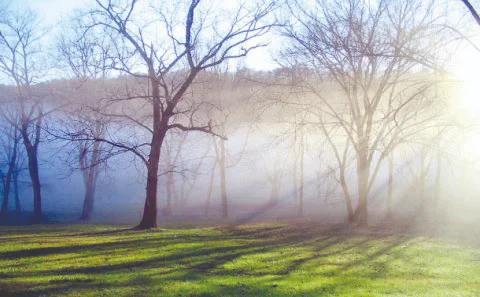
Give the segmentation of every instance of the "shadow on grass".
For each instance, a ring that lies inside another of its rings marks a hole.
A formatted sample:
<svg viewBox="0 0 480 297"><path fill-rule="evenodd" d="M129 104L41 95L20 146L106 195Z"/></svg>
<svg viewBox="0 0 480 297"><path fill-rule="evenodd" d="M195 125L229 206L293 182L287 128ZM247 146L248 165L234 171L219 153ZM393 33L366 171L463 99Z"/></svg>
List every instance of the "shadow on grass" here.
<svg viewBox="0 0 480 297"><path fill-rule="evenodd" d="M277 285L307 265L325 265L330 268L322 270L319 274L327 277L339 277L339 281L334 284L324 284L311 289L314 295L324 292L333 292L342 285L341 276L350 270L360 268L380 257L389 254L397 247L409 241L411 237L371 234L358 234L343 225L339 225L327 228L308 224L252 227L229 226L212 235L190 234L172 234L171 230L140 233L130 232L125 229L94 232L76 232L66 237L76 236L80 238L105 236L106 242L25 249L0 253L0 259L21 262L28 266L29 261L38 257L44 262L71 261L72 265L51 269L29 269L20 267L11 273L4 273L0 276L7 281L0 282L0 296L49 296L60 295L66 292L75 292L79 294L93 290L116 290L135 291L130 296L142 295L143 290L153 291L159 294L172 292L165 292L165 284L181 282L213 282L203 292L191 296L240 296L249 295L260 296L267 293L277 296L292 296L291 292ZM353 252L359 257L340 263L333 262L332 256L348 255ZM25 277L36 280L26 286L20 285L14 279ZM235 281L223 284L216 284L212 279L230 277ZM387 243L372 251L369 243L373 240ZM105 261L84 265L90 259L105 257ZM252 258L253 266L237 264L243 260ZM242 278L253 277L256 284L242 282ZM65 258L56 259L63 254L76 254ZM123 276L119 280L111 281L112 276ZM109 265L107 259L120 260ZM370 277L381 277L383 274L369 274ZM282 262L278 267L272 263ZM50 280L45 284L45 278ZM105 275L111 276L106 280ZM388 268L381 267L382 271Z"/></svg>

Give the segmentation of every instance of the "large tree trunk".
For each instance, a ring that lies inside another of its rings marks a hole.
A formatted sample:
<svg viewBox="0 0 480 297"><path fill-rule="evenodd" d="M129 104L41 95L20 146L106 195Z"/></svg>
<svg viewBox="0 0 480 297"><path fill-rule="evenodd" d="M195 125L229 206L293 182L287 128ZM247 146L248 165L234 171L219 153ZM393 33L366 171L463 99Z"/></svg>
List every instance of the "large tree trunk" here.
<svg viewBox="0 0 480 297"><path fill-rule="evenodd" d="M357 164L358 188L359 196L359 200L357 210L357 220L358 226L363 227L368 226L368 186L369 174L368 157L368 153L364 146L360 145L361 148L358 155Z"/></svg>
<svg viewBox="0 0 480 297"><path fill-rule="evenodd" d="M96 183L98 175L99 168L98 167L98 163L100 155L99 148L100 142L95 142L91 153L91 157L88 162L86 147L81 150L80 155L80 165L83 172L85 187L85 191L84 202L81 216L80 220L86 221L90 220L93 211L95 195Z"/></svg>
<svg viewBox="0 0 480 297"><path fill-rule="evenodd" d="M42 206L41 187L39 175L38 161L36 152L30 148L26 144L26 148L28 159L28 164L29 172L32 184L34 201L33 206L33 210L32 223L38 223L42 221Z"/></svg>
<svg viewBox="0 0 480 297"><path fill-rule="evenodd" d="M160 156L161 147L166 131L156 132L152 138L151 145L151 150L150 155L147 166L147 174L146 197L143 215L139 225L135 228L140 229L148 229L157 227L157 200L158 178L158 171Z"/></svg>
<svg viewBox="0 0 480 297"><path fill-rule="evenodd" d="M169 116L173 115L173 110L162 113L161 109L159 85L155 79L151 79L152 87L153 129L152 137L150 145L150 154L146 165L147 167L147 175L146 196L143 215L141 221L136 227L136 229L148 229L157 227L157 200L158 178L158 171L162 144L168 129ZM154 74L150 74L154 77Z"/></svg>
<svg viewBox="0 0 480 297"><path fill-rule="evenodd" d="M33 213L31 221L32 224L39 223L42 221L42 205L41 186L39 174L38 159L37 155L40 138L40 127L42 118L41 118L40 114L35 125L35 136L34 143L31 142L30 137L27 130L28 128L27 124L22 125L22 136L27 154L28 162L28 166L30 178L32 183L33 195Z"/></svg>
<svg viewBox="0 0 480 297"><path fill-rule="evenodd" d="M0 213L3 216L7 214L8 208L9 197L12 179L14 173L16 162L17 148L17 144L16 140L15 140L11 158L10 157L8 169L4 184L4 195Z"/></svg>
<svg viewBox="0 0 480 297"><path fill-rule="evenodd" d="M94 166L88 169L85 180L85 194L83 207L82 214L79 220L89 221L93 212L95 196L96 181L98 174L98 167Z"/></svg>
<svg viewBox="0 0 480 297"><path fill-rule="evenodd" d="M80 220L86 221L90 220L93 209L95 194L95 186L93 181L89 180L86 184L86 188L82 213Z"/></svg>
<svg viewBox="0 0 480 297"><path fill-rule="evenodd" d="M36 152L28 148L27 147L27 152L29 168L29 172L32 183L33 192L34 200L33 210L32 223L38 223L42 221L42 206L41 187L39 175L38 161Z"/></svg>
<svg viewBox="0 0 480 297"><path fill-rule="evenodd" d="M220 142L220 158L219 162L220 176L220 187L221 193L222 213L222 217L227 219L228 215L228 203L226 189L226 168L225 161L226 163L225 156L225 140L221 139Z"/></svg>

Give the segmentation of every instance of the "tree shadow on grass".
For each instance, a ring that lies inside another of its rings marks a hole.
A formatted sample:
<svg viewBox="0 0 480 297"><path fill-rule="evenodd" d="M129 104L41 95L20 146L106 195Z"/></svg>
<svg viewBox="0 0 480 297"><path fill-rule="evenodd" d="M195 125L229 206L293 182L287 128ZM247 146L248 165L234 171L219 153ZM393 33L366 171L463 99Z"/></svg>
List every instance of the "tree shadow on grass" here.
<svg viewBox="0 0 480 297"><path fill-rule="evenodd" d="M266 281L255 286L241 282L237 284L212 285L203 293L194 296L240 296L251 293L258 297L262 292L282 296L289 296L288 291L277 287L275 282L286 280L307 265L327 265L331 268L315 273L320 277L340 278L351 269L360 269L367 264L384 255L389 256L392 251L410 240L409 236L375 235L359 235L342 227L322 228L312 225L286 226L267 226L256 228L230 227L222 230L222 234L210 235L200 235L186 234L175 236L163 233L161 238L145 232L141 238L133 239L127 230L111 233L119 236L119 241L39 248L0 253L0 259L11 259L26 260L36 257L47 257L62 254L77 253L79 257L71 256L70 261L88 261L89 257L103 256L107 254L113 258L125 257L125 261L111 264L104 262L81 267L78 263L66 268L25 271L1 275L5 279L14 279L20 277L39 278L39 282L30 284L26 287L6 286L4 282L0 282L0 296L23 296L60 295L65 292L127 288L133 290L142 289L161 291L165 283L186 281L200 283L219 277L229 276L243 278L254 278L271 277L272 281ZM256 270L254 267L226 268L225 265L246 258L256 257L264 254L267 258L255 258L264 268ZM311 293L332 292L343 282L315 287ZM331 256L346 255L353 252L358 257L341 263L332 262ZM135 259L134 255L148 249L158 248L158 255L153 254L142 259ZM118 281L106 281L101 278L105 275L126 275L130 277L126 280ZM371 242L383 242L381 247L371 251ZM277 268L269 263L282 260L285 267ZM103 235L94 232L87 232L81 236L92 236ZM176 249L177 244L188 243L194 245ZM381 277L383 272L378 275L366 273L365 277ZM52 279L46 285L42 281L46 277ZM387 267L379 267L384 272ZM64 279L55 279L60 275Z"/></svg>

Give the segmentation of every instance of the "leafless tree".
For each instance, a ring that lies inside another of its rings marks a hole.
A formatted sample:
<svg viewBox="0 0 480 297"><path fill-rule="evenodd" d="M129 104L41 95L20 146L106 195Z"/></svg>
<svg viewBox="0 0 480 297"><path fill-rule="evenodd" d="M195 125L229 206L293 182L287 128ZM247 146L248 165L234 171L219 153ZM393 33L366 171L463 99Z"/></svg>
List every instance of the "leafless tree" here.
<svg viewBox="0 0 480 297"><path fill-rule="evenodd" d="M135 115L124 114L123 118L150 135L150 140L142 144L129 145L124 142L114 141L104 138L94 139L125 148L140 158L147 168L147 178L146 195L143 217L137 228L142 229L155 227L157 215L157 188L160 153L167 132L172 129L184 131L198 131L214 134L213 128L191 117L191 109L182 107L185 97L194 95L189 92L199 73L221 64L246 56L250 51L266 45L260 38L278 24L271 16L278 4L271 2L241 2L231 14L218 2L210 2L197 0L175 3L167 2L157 5L133 0L128 3L117 1L105 1L97 0L94 8L90 9L81 17L84 27L85 36L94 35L107 36L115 46L111 68L123 74L129 75L145 82L147 86L146 92L137 92L117 97L115 102L138 101L145 106L149 106L148 116L141 120Z"/></svg>
<svg viewBox="0 0 480 297"><path fill-rule="evenodd" d="M217 69L210 75L207 92L212 109L208 112L211 120L210 125L214 125L221 134L235 136L242 143L236 152L232 152L225 139L219 139L213 138L213 145L214 159L213 170L218 169L220 198L221 204L221 214L223 218L227 218L229 214L229 204L227 182L227 170L235 167L240 163L245 153L254 120L251 116L252 113L246 105L252 97L251 93L248 89L248 83L242 75L237 73L233 75L226 70ZM206 206L208 209L210 202L215 173L212 171ZM205 213L209 212L205 209Z"/></svg>
<svg viewBox="0 0 480 297"><path fill-rule="evenodd" d="M95 196L96 185L101 165L104 160L104 155L101 147L103 143L96 141L91 142L85 141L79 141L78 143L79 154L78 161L80 170L83 176L85 187L85 192L82 212L80 219L86 221L90 219L93 212ZM89 124L93 124L91 128L91 135L98 137L103 137L105 133L105 129L106 123L97 118L95 121L88 119Z"/></svg>
<svg viewBox="0 0 480 297"><path fill-rule="evenodd" d="M8 112L2 110L2 114L7 116L9 122L16 127L23 140L28 159L28 165L33 191L33 210L32 223L39 223L42 219L42 199L38 160L38 149L41 139L41 131L45 113L42 101L43 95L36 94L33 89L33 85L42 74L42 62L41 58L42 54L40 46L42 34L41 28L34 13L28 10L22 11L7 10L7 12L0 21L0 71L9 82L15 84L15 90L8 94L2 94L17 106L18 116L18 122L13 118L8 118Z"/></svg>
<svg viewBox="0 0 480 297"><path fill-rule="evenodd" d="M434 121L438 114L433 107L432 101L439 98L434 94L437 86L433 69L438 69L435 54L440 46L432 36L441 36L440 26L435 26L441 18L438 12L434 12L433 2L412 0L399 2L385 1L368 2L359 0L339 1L320 1L310 2L291 1L289 6L294 18L293 23L283 32L293 43L284 53L284 57L314 70L314 75L300 85L310 96L302 104L310 110L310 122L317 122L324 135L329 137L332 128L345 137L343 150L334 149L337 161L343 165L349 157L348 145L352 148L351 152L356 164L358 204L352 218L362 226L368 225L368 197L383 161L394 148L410 137L439 123ZM337 146L338 133L335 141L328 141L332 148Z"/></svg>
<svg viewBox="0 0 480 297"><path fill-rule="evenodd" d="M81 171L84 180L85 190L83 207L80 220L89 221L93 213L97 179L101 165L116 152L105 150L105 143L94 139L104 138L110 118L102 113L100 104L98 102L99 88L103 87L102 83L108 78L109 72L107 64L111 61L108 57L112 46L105 40L91 39L84 35L78 23L72 23L69 29L65 29L60 36L57 45L59 56L58 66L67 68L73 75L73 82L69 87L75 90L74 102L65 107L63 116L65 119L60 122L63 128L57 137L73 142L78 154L75 167ZM94 140L83 139L83 131L88 131Z"/></svg>
<svg viewBox="0 0 480 297"><path fill-rule="evenodd" d="M3 198L0 212L0 216L6 216L8 209L9 198L11 191L12 180L15 181L15 177L17 169L18 159L17 161L18 149L19 151L18 145L20 138L17 129L13 126L9 125L9 123L6 123L7 125L6 129L2 129L3 134L2 141L3 147L1 148L2 152L1 156L3 160L6 160L7 170L5 176L2 177L3 194ZM20 207L17 195L16 196L16 198L17 211Z"/></svg>
<svg viewBox="0 0 480 297"><path fill-rule="evenodd" d="M163 214L166 218L172 215L172 209L173 201L178 201L177 193L175 189L174 178L174 173L175 169L178 164L178 160L180 156L181 149L183 144L187 138L187 134L183 134L177 142L174 141L173 137L169 138L172 140L171 143L166 139L164 144L164 148L165 155L164 159L165 163L166 181L166 205Z"/></svg>

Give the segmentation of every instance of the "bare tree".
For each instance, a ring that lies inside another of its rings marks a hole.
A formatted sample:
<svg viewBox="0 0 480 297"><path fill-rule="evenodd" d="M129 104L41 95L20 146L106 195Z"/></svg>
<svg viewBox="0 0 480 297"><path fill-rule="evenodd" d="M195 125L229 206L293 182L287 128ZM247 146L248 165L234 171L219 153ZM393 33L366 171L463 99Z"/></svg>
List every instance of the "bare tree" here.
<svg viewBox="0 0 480 297"><path fill-rule="evenodd" d="M368 224L368 197L383 161L394 148L412 135L432 127L437 114L432 107L432 99L437 98L435 93L436 81L430 69L437 69L435 53L440 46L432 36L440 36L441 29L435 30L439 15L433 11L433 2L411 0L400 3L389 1L366 2L358 0L340 1L327 1L317 0L314 4L292 1L289 6L295 21L283 34L292 41L292 46L285 51L283 56L315 71L312 77L304 81L301 86L312 97L302 103L311 112L310 121L316 121L325 135L331 133L323 127L336 127L344 136L351 147L356 165L358 204L353 217L362 227ZM338 149L335 154L340 165L347 157L342 158ZM333 140L330 145L337 146Z"/></svg>
<svg viewBox="0 0 480 297"><path fill-rule="evenodd" d="M7 128L7 131L2 131L4 136L8 139L3 139L2 158L7 161L7 170L5 175L2 179L3 193L3 199L0 212L0 216L6 216L8 209L9 198L11 191L12 180L15 181L15 176L17 169L17 165L18 145L20 138L18 134L18 130L13 126L8 125L10 129ZM17 210L19 207L19 202L16 198Z"/></svg>
<svg viewBox="0 0 480 297"><path fill-rule="evenodd" d="M147 86L146 91L124 94L116 98L116 102L139 101L145 106L150 106L150 112L145 107L144 114L148 115L141 119L136 115L123 113L123 119L131 123L150 136L150 140L140 144L131 145L123 141L112 141L111 139L90 137L125 149L135 154L145 164L147 171L146 197L142 219L137 228L142 229L155 227L157 215L157 193L158 173L161 149L167 132L172 129L184 131L199 131L217 135L211 126L201 124L199 119L192 118L190 108L182 109L182 104L198 74L223 63L246 56L251 50L267 45L259 40L278 23L270 15L278 5L273 2L260 3L240 3L231 14L220 8L208 7L209 3L198 0L176 3L164 3L156 6L133 0L129 4L96 0L96 7L87 11L82 17L86 36L93 35L107 36L115 46L111 68L120 73L129 75L145 82Z"/></svg>
<svg viewBox="0 0 480 297"><path fill-rule="evenodd" d="M28 10L20 12L8 10L6 15L0 21L0 68L0 72L17 87L12 93L3 95L9 97L17 106L19 121L9 117L9 122L16 127L23 140L28 159L28 165L33 191L33 210L32 223L39 223L42 219L42 199L38 160L38 149L41 139L41 129L45 114L42 102L42 96L34 93L33 86L41 74L42 61L39 59L41 55L40 40L43 32L41 30L35 14ZM9 114L2 110L3 115Z"/></svg>
<svg viewBox="0 0 480 297"><path fill-rule="evenodd" d="M163 214L166 218L172 215L173 203L178 204L178 194L175 187L175 179L174 177L175 173L180 173L181 175L183 170L180 168L179 160L181 156L181 151L183 146L187 139L188 134L180 134L177 141L175 138L176 135L172 133L169 138L166 139L164 145L164 151L165 155L163 159L165 167L164 170L166 178L166 205Z"/></svg>
<svg viewBox="0 0 480 297"><path fill-rule="evenodd" d="M108 58L111 51L111 45L105 40L91 39L84 36L79 23L73 23L70 28L62 33L57 44L57 50L59 54L59 67L65 66L74 76L73 86L69 86L76 91L76 102L71 102L64 110L66 119L61 122L64 127L58 138L74 142L78 154L78 158L75 163L82 174L85 188L84 201L80 220L89 221L94 209L94 204L97 181L101 165L109 158L115 155L114 151L105 151L105 143L95 139L104 138L110 118L102 113L101 107L97 101L99 93L104 93L98 89L104 87L103 82L108 78L109 72L107 65L111 60ZM92 136L93 140L83 138L83 131L87 131Z"/></svg>
<svg viewBox="0 0 480 297"><path fill-rule="evenodd" d="M229 147L225 139L219 139L213 138L214 158L213 170L218 169L220 198L221 204L221 214L223 218L227 218L229 214L229 205L227 181L227 170L237 166L241 161L245 153L247 145L249 141L254 118L251 118L252 113L246 103L253 97L248 87L248 81L240 74L233 75L226 70L222 71L217 69L217 71L212 72L209 80L207 92L209 99L208 103L213 107L209 112L209 116L213 124L221 134L235 136L237 140L241 141L242 145L238 146L238 150L234 152ZM208 207L212 191L210 188L207 197L207 207ZM211 173L211 184L213 184L215 173Z"/></svg>

